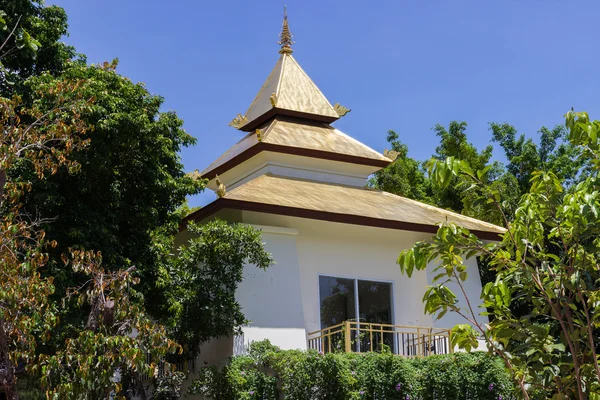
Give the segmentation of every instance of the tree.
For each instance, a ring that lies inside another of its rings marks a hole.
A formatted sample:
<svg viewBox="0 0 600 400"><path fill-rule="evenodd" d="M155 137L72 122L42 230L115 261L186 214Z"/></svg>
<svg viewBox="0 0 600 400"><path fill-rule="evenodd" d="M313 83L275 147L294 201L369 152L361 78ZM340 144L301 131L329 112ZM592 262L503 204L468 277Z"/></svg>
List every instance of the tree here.
<svg viewBox="0 0 600 400"><path fill-rule="evenodd" d="M196 141L182 129L182 122L174 112L160 112L163 99L115 72L116 62L89 67L73 49L57 41L66 33L66 15L60 7L45 7L41 1L0 1L0 47L0 72L4 127L2 150L8 159L0 167L0 182L9 189L0 193L8 200L2 203L3 235L6 262L1 266L14 275L0 286L4 302L0 305L0 384L6 385L9 396L16 399L14 371L17 365L25 365L29 374L37 373L49 392L59 397L74 393L83 398L106 398L108 384L114 393L128 395L127 390L139 390L139 375L157 370L141 355L150 352L154 362L163 361L175 345L172 338L180 338L187 349L197 349L201 340L234 332L245 320L233 296L244 261L265 267L272 261L262 248L259 234L246 227L212 222L204 233L223 254L215 254L201 246L180 253L190 257L185 260L173 259L174 239L183 215L179 209L186 197L203 189L204 181L185 174L178 152ZM181 380L173 375L161 380L163 390ZM198 274L199 265L190 262L206 262L205 275ZM232 313L218 313L213 308L227 305ZM89 377L100 364L104 368L103 375ZM64 263L62 255L69 254L74 269ZM65 297L82 299L78 302L61 302ZM228 271L228 281L221 280L223 271ZM113 315L114 321L107 323L106 313ZM207 290L199 282L213 285ZM114 380L117 371L124 379ZM116 386L130 382L134 387ZM161 322L169 324L167 329L161 327ZM78 140L85 131L86 140ZM204 324L212 316L211 325Z"/></svg>
<svg viewBox="0 0 600 400"><path fill-rule="evenodd" d="M536 171L532 173L530 190L522 197L512 218L505 216L507 231L498 243L484 243L467 230L452 224L443 224L432 241L417 243L412 249L401 252L398 260L401 270L409 276L416 270L423 270L432 262L439 262L434 268L436 274L424 297L425 311L439 318L449 311L463 316L471 325L460 325L453 330L451 340L453 344L468 349L475 345L478 335L484 338L490 350L499 355L510 369L525 398L539 397L557 399L574 398L583 399L600 398L600 377L595 330L600 327L599 272L600 238L600 173L600 121L590 121L587 113L568 112L566 116L569 145L577 148L580 163L590 166L589 175L569 190L569 182L550 171ZM491 320L485 327L477 322L473 300L467 298L466 306L459 306L456 294L448 287L455 284L466 298L463 284L469 275L464 260L477 255L486 255L497 276L496 280L485 285L480 296ZM502 213L501 194L490 186L485 170L475 171L465 162L449 159L431 166L433 174L443 187L457 176L470 180L477 191ZM526 316L515 314L510 306L516 301L526 303L530 311Z"/></svg>
<svg viewBox="0 0 600 400"><path fill-rule="evenodd" d="M514 190L516 183L512 176L504 172L502 165L498 162L491 162L493 148L490 144L480 153L475 146L468 142L466 134L467 122L451 121L447 129L438 123L433 129L440 138L440 144L436 149L436 153L433 157L434 160L444 160L450 157L465 161L475 169L482 169L489 166L488 177L497 190L505 194L503 206L504 211L513 208L520 196L519 192ZM470 183L461 177L455 177L451 183L444 187L432 183L435 201L435 205L496 224L503 224L501 216L496 209L484 201L474 192L466 189L470 187Z"/></svg>
<svg viewBox="0 0 600 400"><path fill-rule="evenodd" d="M10 97L13 93L23 94L23 84L26 79L43 74L58 76L68 65L70 60L83 57L75 52L74 48L62 42L61 38L67 34L67 17L64 9L57 6L46 6L42 0L0 0L0 97Z"/></svg>
<svg viewBox="0 0 600 400"><path fill-rule="evenodd" d="M195 139L183 130L181 121L174 112L160 112L163 99L150 93L142 84L136 84L116 73L116 61L99 66L73 65L62 73L63 80L72 81L86 81L84 95L94 98L92 109L83 116L85 123L95 128L89 133L90 145L70 156L82 166L76 175L62 168L55 175L34 182L23 207L28 213L34 210L46 218L59 217L46 227L47 238L59 244L50 254L48 274L54 277L56 289L55 302L63 297L69 287L78 286L84 277L65 268L60 256L72 249L101 251L103 258L103 267L109 271L135 266L141 280L139 291L143 294L147 311L157 320L171 316L162 307L166 300L164 288L156 285L165 266L171 262L172 242L181 218L176 209L185 202L186 196L198 193L205 182L186 175L178 152L184 147L194 145ZM57 347L68 337L77 334L77 327L84 325L80 310L67 308L63 312L61 319L65 322L54 335ZM52 80L51 75L32 78L31 85L43 85ZM32 173L26 168L18 171L25 178Z"/></svg>
<svg viewBox="0 0 600 400"><path fill-rule="evenodd" d="M215 337L230 336L238 332L239 328L247 323L240 306L235 299L235 291L243 276L244 264L251 264L264 269L273 263L271 255L264 250L260 233L250 227L236 224L230 225L223 221L218 220L202 225L188 224L187 230L194 236L180 247L168 270L164 271L159 285L164 287L168 296L163 308L171 315L169 324L173 336L184 348L188 357L192 357L197 354L201 343Z"/></svg>
<svg viewBox="0 0 600 400"><path fill-rule="evenodd" d="M551 130L543 126L538 132L540 139L540 145L536 144L532 139L528 139L522 134L517 137L517 130L510 124L489 123L493 137L493 141L499 143L509 161L505 168L518 180L520 192L525 194L530 188L532 174L536 171L551 171L564 181L567 186L574 184L584 166L584 160L579 155L579 149L570 142L565 142L567 131L565 125L557 125ZM474 166L472 168L481 169Z"/></svg>
<svg viewBox="0 0 600 400"><path fill-rule="evenodd" d="M48 338L49 332L57 323L56 308L47 301L54 290L53 280L41 276L40 272L47 262L47 249L56 246L55 242L46 240L43 228L44 220L35 214L30 214L22 210L22 201L25 193L31 189L31 182L20 178L14 171L26 164L35 178L40 178L55 173L62 166L72 173L80 165L67 158L72 151L87 144L83 136L88 128L79 117L89 108L90 102L76 90L85 83L79 81L67 82L60 80L49 82L45 87L31 88L37 100L25 105L22 97L16 94L6 95L15 83L8 80L25 71L24 65L15 67L15 59L35 56L40 44L24 27L33 21L21 14L14 21L12 11L20 11L21 2L6 3L2 1L0 11L0 92L0 123L2 134L0 145L0 281L0 386L10 400L18 398L15 373L24 366L31 367L37 344ZM43 22L37 20L35 29L43 29ZM48 107L41 107L42 99Z"/></svg>
<svg viewBox="0 0 600 400"><path fill-rule="evenodd" d="M41 109L38 101L31 108L23 107L19 96L9 99L0 97L0 125L2 129L2 139L0 143L0 206L2 211L0 222L0 312L0 387L4 388L7 398L12 400L17 398L15 372L18 364L28 365L35 357L36 346L40 340L48 340L49 332L57 323L55 307L48 302L48 297L54 290L52 279L43 277L40 272L47 262L47 249L56 246L55 242L46 240L43 228L44 220L33 214L22 212L22 198L32 185L29 181L23 180L11 172L20 165L27 164L38 178L55 173L61 167L74 172L79 165L66 157L74 150L88 143L82 136L88 128L81 120L80 115L89 108L89 101L80 96L73 96L81 82L66 82L58 80L39 90L38 96L52 103L54 107Z"/></svg>
<svg viewBox="0 0 600 400"><path fill-rule="evenodd" d="M84 329L75 337L67 340L66 346L51 356L42 356L40 363L42 375L42 385L47 388L46 397L51 398L92 400L113 398L122 399L136 395L146 399L146 389L143 384L144 378L158 376L168 365L160 365L170 353L181 352L181 347L167 336L165 328L151 320L138 301L133 286L139 283L139 278L135 277L135 267L110 273L102 268L102 259L99 253L75 251L65 258L65 264L73 264L73 271L84 273L89 279L85 284L68 292L68 299L76 298L78 304L88 304L90 308ZM171 375L168 370L165 375Z"/></svg>
<svg viewBox="0 0 600 400"><path fill-rule="evenodd" d="M399 136L395 131L389 130L387 136L387 141L391 146L391 150L396 157L393 163L387 167L376 172L369 182L375 188L406 197L432 204L432 197L431 188L429 182L425 175L425 171L421 163L408 156L408 146L399 141Z"/></svg>
<svg viewBox="0 0 600 400"><path fill-rule="evenodd" d="M450 157L461 159L473 164L475 168L480 169L487 165L492 155L492 147L489 146L480 153L472 144L467 141L466 130L467 126L466 122L451 121L447 130L444 126L437 124L433 129L440 140L440 144L436 149L436 153L433 157L440 160ZM458 212L462 211L464 207L461 187L464 185L457 177L452 184L447 187L434 187L435 198L438 206Z"/></svg>

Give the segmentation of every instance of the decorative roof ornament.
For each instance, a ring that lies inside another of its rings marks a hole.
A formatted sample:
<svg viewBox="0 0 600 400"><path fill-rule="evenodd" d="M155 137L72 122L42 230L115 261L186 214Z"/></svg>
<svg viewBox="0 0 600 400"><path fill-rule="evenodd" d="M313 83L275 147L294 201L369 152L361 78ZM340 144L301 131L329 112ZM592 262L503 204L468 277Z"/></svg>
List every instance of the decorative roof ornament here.
<svg viewBox="0 0 600 400"><path fill-rule="evenodd" d="M351 110L343 106L338 103L336 103L333 108L334 108L335 112L341 117L345 116L347 113L351 111Z"/></svg>
<svg viewBox="0 0 600 400"><path fill-rule="evenodd" d="M392 150L384 149L383 155L393 161L395 161L398 157L400 154L399 152Z"/></svg>
<svg viewBox="0 0 600 400"><path fill-rule="evenodd" d="M227 192L226 193L226 188L224 184L220 181L220 179L218 175L214 175L216 176L216 183L217 187L216 192L218 197L220 198L225 196Z"/></svg>
<svg viewBox="0 0 600 400"><path fill-rule="evenodd" d="M275 107L276 107L277 101L277 95L274 91L274 93L272 93L269 99L272 106Z"/></svg>
<svg viewBox="0 0 600 400"><path fill-rule="evenodd" d="M263 140L262 131L261 129L256 129L255 134L256 132L257 138L257 139L259 142Z"/></svg>
<svg viewBox="0 0 600 400"><path fill-rule="evenodd" d="M248 122L248 119L244 116L240 114L236 114L238 115L229 123L229 126L231 126L237 129L238 129L243 126Z"/></svg>
<svg viewBox="0 0 600 400"><path fill-rule="evenodd" d="M291 47L294 43L292 40L292 35L289 29L287 17L287 13L286 6L284 6L284 17L282 26L282 30L280 36L280 41L277 43L282 46L278 53L282 54L290 54L294 51Z"/></svg>

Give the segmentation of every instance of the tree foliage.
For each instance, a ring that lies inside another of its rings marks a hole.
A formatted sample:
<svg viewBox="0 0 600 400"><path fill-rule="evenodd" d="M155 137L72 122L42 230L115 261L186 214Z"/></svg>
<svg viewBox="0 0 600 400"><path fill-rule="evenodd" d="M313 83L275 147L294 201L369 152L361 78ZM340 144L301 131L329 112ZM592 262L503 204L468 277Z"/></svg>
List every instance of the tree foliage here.
<svg viewBox="0 0 600 400"><path fill-rule="evenodd" d="M370 181L371 185L385 191L428 203L433 203L432 196L432 189L430 183L426 177L424 168L421 163L413 159L408 156L408 146L399 141L399 136L395 131L389 130L387 136L387 140L391 147L391 151L398 153L395 161L387 167L375 173Z"/></svg>
<svg viewBox="0 0 600 400"><path fill-rule="evenodd" d="M24 91L22 85L26 79L46 73L57 77L68 65L69 61L82 56L77 54L74 48L63 43L60 39L67 34L67 17L63 8L54 5L48 6L41 0L0 0L0 96L6 97Z"/></svg>
<svg viewBox="0 0 600 400"><path fill-rule="evenodd" d="M173 257L174 237L179 227L186 197L203 189L204 181L185 174L178 151L195 143L175 113L161 111L163 99L115 72L116 62L87 66L83 57L58 40L67 33L66 15L61 8L30 0L0 1L0 101L3 136L0 165L2 228L0 238L3 278L0 282L0 386L11 400L16 399L15 373L25 369L31 381L44 386L50 398L103 398L146 394L146 387L139 382L156 382L156 399L177 395L181 374L157 375L158 367L182 349L173 339L180 339L187 349L197 350L202 339L233 333L245 320L233 296L244 261L266 267L272 260L262 248L260 234L247 227L215 222L196 232L213 245L207 248L193 240L179 252L189 258L180 261ZM219 311L228 306L230 314ZM65 265L64 254L70 254Z"/></svg>
<svg viewBox="0 0 600 400"><path fill-rule="evenodd" d="M563 399L568 398L597 398L600 394L600 369L598 365L596 330L600 327L599 274L600 192L600 121L590 121L587 113L568 112L566 116L569 146L575 147L579 158L576 162L589 165L589 174L573 187L567 176L561 179L552 171L532 171L529 190L520 200L513 216L504 215L507 231L499 243L484 243L466 229L450 224L443 224L432 241L417 243L412 249L401 252L398 260L401 270L410 276L415 269L423 270L432 262L437 262L433 283L424 296L425 311L440 318L447 312L459 313L471 324L453 329L452 342L467 349L473 346L478 335L485 339L489 349L500 356L511 370L526 399L534 389L542 392L543 398ZM462 290L468 273L464 260L477 255L486 255L497 277L482 288L481 299L491 318L488 326L478 324L471 298L464 307L458 305L457 296L449 287L450 282ZM492 187L486 177L486 169L475 171L464 161L449 159L432 166L433 176L442 187L458 176L468 179L476 191L501 212L502 194ZM516 315L512 307L514 302L526 304L529 311L527 315Z"/></svg>
<svg viewBox="0 0 600 400"><path fill-rule="evenodd" d="M452 157L466 161L473 165L475 169L480 169L488 165L492 154L492 146L487 146L484 150L480 152L472 144L468 142L466 133L467 123L465 122L451 121L447 129L439 123L433 129L440 140L440 144L436 149L436 153L432 158L443 160L449 157ZM465 183L457 176L450 185L443 187L433 185L434 195L437 205L443 208L449 209L469 215L474 214L465 207L464 202L465 193L462 189Z"/></svg>
<svg viewBox="0 0 600 400"><path fill-rule="evenodd" d="M143 381L150 377L157 376L170 366L163 364L169 353L181 352L181 347L168 337L165 328L154 321L147 315L141 304L133 287L139 283L134 267L113 272L105 271L102 267L102 259L100 253L73 251L69 256L65 256L65 265L72 264L73 271L82 273L90 279L82 285L69 291L66 301L74 301L79 306L87 304L90 310L87 316L85 327L75 337L67 339L64 347L51 356L43 356L37 365L41 368L42 384L47 389L46 394L49 399L68 399L73 398L88 400L115 398L122 399L136 394L146 399L146 388Z"/></svg>
<svg viewBox="0 0 600 400"><path fill-rule="evenodd" d="M431 163L437 160L445 160L450 157L467 162L475 170L481 170L489 166L487 177L490 183L502 196L502 212L510 217L514 214L519 198L529 190L531 174L537 170L553 172L569 186L573 185L586 174L588 167L578 154L579 149L566 140L566 130L562 124L550 129L543 127L539 130L539 143L518 133L515 127L507 123L502 124L494 123L489 124L493 142L498 144L505 154L508 161L505 165L492 159L492 144L480 151L467 139L467 123L463 121L451 121L447 127L437 123L433 129L440 141L431 159L424 161L418 161L408 156L408 147L399 141L399 135L391 130L388 134L388 141L398 156L392 164L384 169L375 173L369 183L374 187L499 225L505 224L501 212L473 190L468 190L471 186L469 181L460 176L455 176L447 186L441 187L426 174Z"/></svg>
<svg viewBox="0 0 600 400"><path fill-rule="evenodd" d="M169 312L173 335L177 342L183 345L188 355L193 356L197 354L200 344L214 337L229 336L237 333L238 328L248 323L234 295L238 284L242 281L244 264L251 264L264 269L273 263L272 256L263 249L260 232L250 227L236 224L230 225L223 221L218 220L202 225L189 224L186 229L194 236L178 249L178 253L168 270L163 271L159 285L167 288L168 297L164 307Z"/></svg>
<svg viewBox="0 0 600 400"><path fill-rule="evenodd" d="M48 298L54 291L53 278L41 276L41 272L48 262L47 249L56 246L56 242L47 240L44 229L45 221L35 214L25 213L22 208L23 195L31 189L31 182L11 173L19 164L28 164L37 180L52 174L62 167L72 172L77 170L79 165L68 158L74 150L87 144L84 134L88 128L80 119L80 115L89 108L89 100L79 96L71 97L82 84L58 80L40 90L39 97L52 103L53 107L41 109L37 101L30 107L22 107L20 97L0 98L0 123L2 134L0 145L0 206L2 210L0 222L0 301L0 385L10 400L17 398L15 373L18 365L30 366L35 357L36 346L41 341L48 340L50 331L57 323L56 306L49 303Z"/></svg>
<svg viewBox="0 0 600 400"><path fill-rule="evenodd" d="M578 178L585 163L584 158L578 157L580 148L565 140L567 133L565 125L559 125L551 129L543 127L539 130L539 145L527 138L522 134L518 136L515 128L508 124L491 123L490 127L493 137L493 141L499 143L509 161L505 168L518 180L520 193L525 193L530 189L532 176L535 171L551 171L564 181L565 185L570 186ZM474 165L473 168L480 169Z"/></svg>
<svg viewBox="0 0 600 400"><path fill-rule="evenodd" d="M24 205L24 210L34 210L44 216L60 217L47 227L48 238L57 241L58 246L51 254L49 274L55 277L57 297L64 296L68 287L77 285L82 277L65 269L60 256L71 248L101 251L104 268L113 271L135 265L141 278L140 291L145 297L146 308L156 318L164 317L160 312L166 296L163 290L155 285L162 266L170 261L173 236L177 231L180 219L177 208L185 202L186 196L198 193L203 187L203 182L186 175L178 152L183 148L194 144L196 140L182 129L183 122L172 112L160 112L163 99L150 93L142 84L136 84L116 72L116 62L99 66L73 65L62 74L63 80L88 82L83 93L95 99L91 110L83 116L85 123L95 128L89 135L90 143L85 150L74 152L71 157L82 166L77 174L70 174L64 167L47 179L35 181ZM80 312L66 310L63 319L71 326L81 325ZM47 75L30 80L32 85L44 85L53 78ZM26 176L31 173L25 168L18 172ZM61 330L60 341L70 332Z"/></svg>

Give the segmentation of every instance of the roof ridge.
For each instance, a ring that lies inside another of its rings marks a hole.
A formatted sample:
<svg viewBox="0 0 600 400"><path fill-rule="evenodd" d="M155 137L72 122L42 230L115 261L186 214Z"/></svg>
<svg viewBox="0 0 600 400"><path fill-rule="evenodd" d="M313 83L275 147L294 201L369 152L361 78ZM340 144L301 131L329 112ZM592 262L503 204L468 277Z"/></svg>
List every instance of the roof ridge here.
<svg viewBox="0 0 600 400"><path fill-rule="evenodd" d="M246 112L244 116L247 117L249 113L261 98L261 96L268 85L267 84L273 79L277 79L277 86L278 88L281 81L281 75L283 72L283 62L286 54L281 54L277 61L275 65L262 85L260 89L248 108L247 108ZM281 61L281 64L278 71L279 75L277 78L272 75L277 72L277 68ZM261 116L259 115L254 118Z"/></svg>
<svg viewBox="0 0 600 400"><path fill-rule="evenodd" d="M228 190L223 198L227 198L227 195L232 194L240 190L244 187L253 182L265 179L265 177L271 176L270 175L270 173L265 173L249 180L237 186L229 191Z"/></svg>
<svg viewBox="0 0 600 400"><path fill-rule="evenodd" d="M287 53L283 53L282 56L282 62L280 70L280 74L277 81L277 84L275 92L276 97L279 96L282 80L283 82L285 67L287 55L291 57L291 54ZM274 109L276 106L275 104Z"/></svg>
<svg viewBox="0 0 600 400"><path fill-rule="evenodd" d="M266 128L262 128L266 130L262 136L262 140L263 142L266 141L266 140L276 124L277 120L277 118L274 118L266 124Z"/></svg>

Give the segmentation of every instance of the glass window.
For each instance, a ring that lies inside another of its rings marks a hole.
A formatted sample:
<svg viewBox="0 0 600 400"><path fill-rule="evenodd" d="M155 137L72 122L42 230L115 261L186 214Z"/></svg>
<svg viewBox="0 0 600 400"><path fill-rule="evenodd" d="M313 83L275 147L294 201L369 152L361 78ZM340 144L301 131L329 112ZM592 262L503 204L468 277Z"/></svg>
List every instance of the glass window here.
<svg viewBox="0 0 600 400"><path fill-rule="evenodd" d="M367 329L369 331L361 331L360 346L354 351L367 350L381 351L384 344L394 353L393 333L374 334L366 333L379 330L389 331L390 327L384 326L392 324L391 283L358 280L357 284L358 290L358 300L360 321L363 329ZM369 324L368 327L363 325ZM377 324L385 324L383 326Z"/></svg>
<svg viewBox="0 0 600 400"><path fill-rule="evenodd" d="M380 282L323 276L319 276L321 330L341 323L348 320L359 323L351 326L351 346L354 351L361 351L361 349L370 349L380 352L384 345L394 351L393 335L389 332L391 327L384 326L392 324L392 284L387 282ZM323 344L337 348L344 343L341 329L333 332L340 332L330 337L331 343L326 339ZM359 319L355 319L358 311Z"/></svg>
<svg viewBox="0 0 600 400"><path fill-rule="evenodd" d="M358 280L358 298L360 322L387 324L392 324L391 294L391 283Z"/></svg>
<svg viewBox="0 0 600 400"><path fill-rule="evenodd" d="M319 280L321 325L322 329L331 326L341 323L347 320L354 320L356 317L355 294L355 284L353 279L349 279L321 276Z"/></svg>

